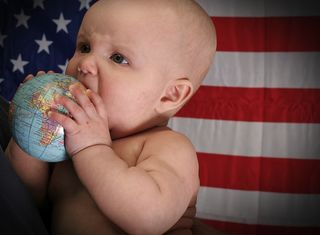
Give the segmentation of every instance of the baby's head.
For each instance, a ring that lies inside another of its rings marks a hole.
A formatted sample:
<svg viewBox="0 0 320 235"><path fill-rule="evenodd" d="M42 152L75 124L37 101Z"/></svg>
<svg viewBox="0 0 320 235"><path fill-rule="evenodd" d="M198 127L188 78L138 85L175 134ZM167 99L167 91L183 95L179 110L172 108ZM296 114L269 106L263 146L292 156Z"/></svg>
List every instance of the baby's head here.
<svg viewBox="0 0 320 235"><path fill-rule="evenodd" d="M87 12L80 28L77 40L77 49L67 68L67 74L77 77L85 86L100 94L108 112L108 121L111 133L114 138L130 134L158 125L176 113L191 97L200 85L210 66L216 49L216 39L214 27L210 18L197 3L191 0L99 0Z"/></svg>

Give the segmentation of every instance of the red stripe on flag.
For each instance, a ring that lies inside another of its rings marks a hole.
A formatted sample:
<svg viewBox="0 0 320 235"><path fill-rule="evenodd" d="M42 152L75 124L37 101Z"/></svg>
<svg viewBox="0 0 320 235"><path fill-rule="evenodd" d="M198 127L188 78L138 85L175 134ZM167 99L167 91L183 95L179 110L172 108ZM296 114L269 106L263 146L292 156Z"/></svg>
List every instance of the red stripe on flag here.
<svg viewBox="0 0 320 235"><path fill-rule="evenodd" d="M205 223L211 226L220 231L226 232L230 235L272 235L320 235L320 227L298 227L290 226L292 227L284 226L262 225L257 225L243 224L230 222L226 222L213 220L200 219Z"/></svg>
<svg viewBox="0 0 320 235"><path fill-rule="evenodd" d="M250 121L262 122L313 123L320 123L320 89L311 89L267 88L248 88L228 87L206 86L202 86L188 104L177 113L177 116L182 117L225 120Z"/></svg>
<svg viewBox="0 0 320 235"><path fill-rule="evenodd" d="M319 182L320 176L320 160L284 159L276 158L254 157L250 157L223 155L214 154L198 153L198 157L200 169L200 178L201 186L224 188L242 190L266 191L271 192L295 193L312 194L320 193L320 186Z"/></svg>
<svg viewBox="0 0 320 235"><path fill-rule="evenodd" d="M218 41L217 48L218 51L253 51L257 52L268 51L272 52L277 51L320 51L320 16L315 16L305 17L301 16L302 17L222 17L212 17L214 23L216 27Z"/></svg>

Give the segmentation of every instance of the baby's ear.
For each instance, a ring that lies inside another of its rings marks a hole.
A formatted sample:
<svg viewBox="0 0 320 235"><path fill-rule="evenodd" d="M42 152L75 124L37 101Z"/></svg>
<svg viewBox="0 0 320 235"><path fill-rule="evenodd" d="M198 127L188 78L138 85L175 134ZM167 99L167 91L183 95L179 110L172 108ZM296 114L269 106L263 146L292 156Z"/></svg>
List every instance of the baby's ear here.
<svg viewBox="0 0 320 235"><path fill-rule="evenodd" d="M182 79L177 79L169 82L164 91L157 107L156 106L156 111L161 114L173 115L175 113L190 99L193 94L193 84L189 81L191 80L184 78L180 78Z"/></svg>

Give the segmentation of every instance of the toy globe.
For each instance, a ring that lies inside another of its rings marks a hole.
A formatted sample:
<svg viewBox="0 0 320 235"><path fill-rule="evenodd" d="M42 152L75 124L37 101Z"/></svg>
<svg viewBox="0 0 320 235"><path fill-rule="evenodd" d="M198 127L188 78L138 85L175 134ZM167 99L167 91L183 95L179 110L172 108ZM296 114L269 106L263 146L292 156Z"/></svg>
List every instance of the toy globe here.
<svg viewBox="0 0 320 235"><path fill-rule="evenodd" d="M49 162L57 162L69 159L64 144L64 130L62 126L56 122L48 118L47 112L52 109L52 105L54 98L57 94L65 95L72 99L73 98L69 91L69 87L71 84L78 83L82 87L81 83L72 77L60 74L45 74L33 78L19 87L10 105L10 119L12 135L14 139L21 149L30 155L41 160ZM54 107L59 111L67 115L68 111L61 106Z"/></svg>

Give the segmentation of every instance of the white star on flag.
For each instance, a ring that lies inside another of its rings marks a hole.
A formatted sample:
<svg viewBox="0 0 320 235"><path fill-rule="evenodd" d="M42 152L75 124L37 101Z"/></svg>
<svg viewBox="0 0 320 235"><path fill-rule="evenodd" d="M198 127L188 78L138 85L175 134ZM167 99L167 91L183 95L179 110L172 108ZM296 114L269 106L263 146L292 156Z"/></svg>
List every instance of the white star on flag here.
<svg viewBox="0 0 320 235"><path fill-rule="evenodd" d="M38 49L37 53L39 53L44 50L46 52L49 54L50 53L49 50L49 46L54 42L52 41L47 40L45 35L44 33L41 40L35 40L38 45L39 45L39 49Z"/></svg>
<svg viewBox="0 0 320 235"><path fill-rule="evenodd" d="M23 61L21 55L22 54L19 54L16 60L12 59L10 60L12 64L13 62L14 68L13 66L13 71L14 73L17 69L18 70L22 73L24 73L24 69L23 67L30 62L26 61Z"/></svg>
<svg viewBox="0 0 320 235"><path fill-rule="evenodd" d="M92 0L79 0L79 1L81 4L79 9L80 11L85 8L88 9L89 9L90 5L89 5L91 1Z"/></svg>
<svg viewBox="0 0 320 235"><path fill-rule="evenodd" d="M29 29L27 21L29 20L30 16L25 15L23 10L22 9L20 14L15 14L14 16L17 20L18 21L16 25L16 27L19 27L21 25L25 26L28 30L28 27Z"/></svg>
<svg viewBox="0 0 320 235"><path fill-rule="evenodd" d="M53 19L53 21L56 25L57 23L57 28L56 32L59 32L61 30L66 31L64 32L68 33L67 26L71 21L72 20L65 19L62 12L61 14L60 12L60 16L59 19Z"/></svg>
<svg viewBox="0 0 320 235"><path fill-rule="evenodd" d="M43 4L44 0L33 0L33 8L39 7L43 9L44 9L44 5Z"/></svg>
<svg viewBox="0 0 320 235"><path fill-rule="evenodd" d="M2 35L0 32L0 46L3 47L4 45L4 39L8 36L6 35Z"/></svg>
<svg viewBox="0 0 320 235"><path fill-rule="evenodd" d="M0 79L4 79L0 84L0 95L8 100L12 99L19 84L27 74L32 74L40 69L46 71L53 70L62 73L66 73L67 64L66 60L73 55L78 31L84 14L89 7L99 0L57 0L53 1L45 0L0 0Z"/></svg>
<svg viewBox="0 0 320 235"><path fill-rule="evenodd" d="M67 63L68 65L69 60L67 59L64 65L58 65L58 66L61 70L64 75L67 67Z"/></svg>

